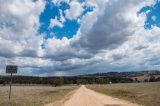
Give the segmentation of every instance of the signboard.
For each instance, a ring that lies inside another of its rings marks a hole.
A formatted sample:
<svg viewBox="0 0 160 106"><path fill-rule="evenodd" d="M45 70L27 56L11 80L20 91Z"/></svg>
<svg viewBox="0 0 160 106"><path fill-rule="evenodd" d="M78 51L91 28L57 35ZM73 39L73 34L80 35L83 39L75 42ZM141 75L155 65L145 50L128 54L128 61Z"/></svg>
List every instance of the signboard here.
<svg viewBox="0 0 160 106"><path fill-rule="evenodd" d="M7 65L6 68L6 73L17 73L18 67L19 66L13 65Z"/></svg>
<svg viewBox="0 0 160 106"><path fill-rule="evenodd" d="M11 97L11 93L12 83L12 75L13 73L17 73L18 67L19 66L13 65L7 65L6 68L6 73L10 73L11 75L10 88L9 97L9 101Z"/></svg>

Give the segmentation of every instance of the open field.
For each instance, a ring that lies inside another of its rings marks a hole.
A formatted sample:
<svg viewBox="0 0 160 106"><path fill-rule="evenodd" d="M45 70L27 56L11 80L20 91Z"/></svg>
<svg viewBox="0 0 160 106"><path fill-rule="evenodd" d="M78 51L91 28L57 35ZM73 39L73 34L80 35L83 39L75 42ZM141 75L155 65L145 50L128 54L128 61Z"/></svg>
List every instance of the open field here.
<svg viewBox="0 0 160 106"><path fill-rule="evenodd" d="M130 106L139 106L135 103L142 105L149 106L160 106L160 83L158 82L156 83L134 83L118 84L98 85L93 85L81 86L80 88L77 86L64 86L60 87L40 86L13 86L11 100L10 102L8 99L9 86L0 86L0 106L52 106L86 106L84 105L91 106L101 106L106 105L104 106L117 105ZM104 93L102 94L107 94L106 96L98 93L97 92ZM118 99L115 98L120 98Z"/></svg>
<svg viewBox="0 0 160 106"><path fill-rule="evenodd" d="M75 91L73 90L79 88L75 86L68 86L58 87L42 86L13 86L11 98L11 100L9 103L8 96L9 90L9 86L0 86L0 106L43 106L45 104L56 101L61 99L65 96L71 91Z"/></svg>
<svg viewBox="0 0 160 106"><path fill-rule="evenodd" d="M137 79L138 81L143 82L146 80L149 81L151 77L152 76L156 77L154 78L156 79L160 77L160 75L147 75L148 74L140 76L135 77L131 77L133 80Z"/></svg>
<svg viewBox="0 0 160 106"><path fill-rule="evenodd" d="M98 92L105 94L122 99L129 101L133 103L136 103L147 106L160 106L160 83L158 82L156 83L138 83L122 84L116 84L100 85L87 85L87 87Z"/></svg>

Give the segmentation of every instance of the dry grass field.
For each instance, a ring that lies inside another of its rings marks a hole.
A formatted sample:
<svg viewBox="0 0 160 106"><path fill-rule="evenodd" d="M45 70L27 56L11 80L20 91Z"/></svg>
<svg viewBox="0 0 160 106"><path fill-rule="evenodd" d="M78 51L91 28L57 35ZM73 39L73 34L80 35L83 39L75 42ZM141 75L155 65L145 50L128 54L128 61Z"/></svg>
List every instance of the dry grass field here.
<svg viewBox="0 0 160 106"><path fill-rule="evenodd" d="M43 106L45 104L59 100L69 93L71 91L78 88L79 87L73 86L69 86L57 87L41 86L13 86L11 98L10 102L8 99L9 87L10 86L0 86L0 106Z"/></svg>
<svg viewBox="0 0 160 106"><path fill-rule="evenodd" d="M87 87L98 92L105 94L122 99L124 99L130 101L134 103L137 103L141 105L150 106L160 106L160 83L158 82L156 83L138 83L122 84L116 84L100 85L88 85Z"/></svg>
<svg viewBox="0 0 160 106"><path fill-rule="evenodd" d="M143 82L145 81L143 80L148 80L149 82L149 80L151 76L152 75L144 75L142 76L132 77L133 80L137 79L138 81ZM156 78L160 77L160 75L154 75L155 79Z"/></svg>

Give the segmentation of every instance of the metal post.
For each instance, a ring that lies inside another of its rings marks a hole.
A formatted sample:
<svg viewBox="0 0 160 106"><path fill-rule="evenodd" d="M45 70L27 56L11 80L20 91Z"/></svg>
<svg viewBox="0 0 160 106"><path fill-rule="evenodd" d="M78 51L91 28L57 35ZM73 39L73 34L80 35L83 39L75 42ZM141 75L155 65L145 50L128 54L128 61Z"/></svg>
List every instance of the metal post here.
<svg viewBox="0 0 160 106"><path fill-rule="evenodd" d="M9 101L11 97L11 93L12 81L12 74L11 72L11 76L10 87L9 97Z"/></svg>

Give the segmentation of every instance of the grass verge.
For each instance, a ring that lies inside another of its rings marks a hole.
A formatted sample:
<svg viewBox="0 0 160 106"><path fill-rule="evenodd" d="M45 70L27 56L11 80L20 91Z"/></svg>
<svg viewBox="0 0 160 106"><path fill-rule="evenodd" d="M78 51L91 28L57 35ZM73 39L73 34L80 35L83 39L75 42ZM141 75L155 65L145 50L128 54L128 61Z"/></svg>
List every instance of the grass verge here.
<svg viewBox="0 0 160 106"><path fill-rule="evenodd" d="M57 101L61 99L70 92L79 87L73 86L67 86L57 87L41 86L13 86L12 89L11 99L9 102L8 98L9 90L9 86L2 87L1 85L0 90L0 106L44 106L42 105Z"/></svg>
<svg viewBox="0 0 160 106"><path fill-rule="evenodd" d="M160 106L160 83L158 82L156 83L139 83L117 84L100 85L87 85L88 88L104 94L105 94L118 98L130 101L130 102L135 103L142 105L149 106Z"/></svg>

